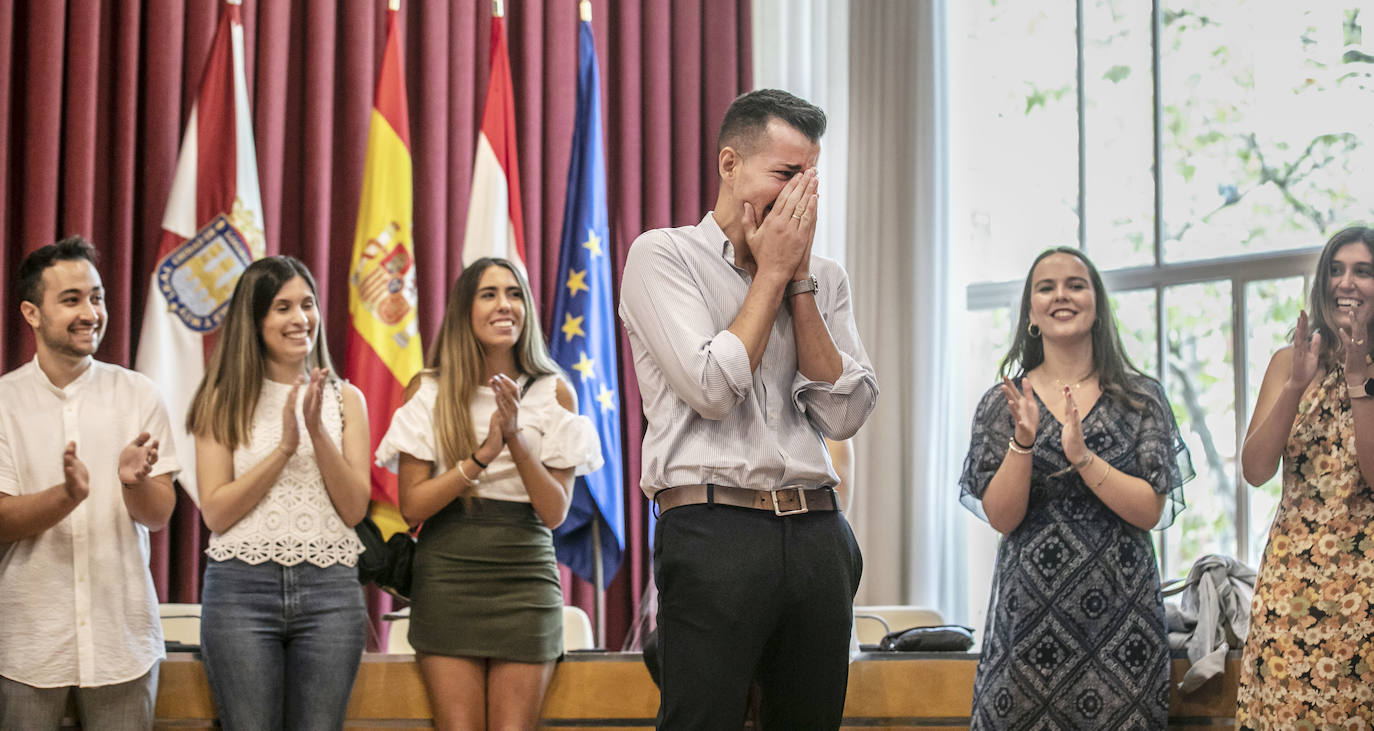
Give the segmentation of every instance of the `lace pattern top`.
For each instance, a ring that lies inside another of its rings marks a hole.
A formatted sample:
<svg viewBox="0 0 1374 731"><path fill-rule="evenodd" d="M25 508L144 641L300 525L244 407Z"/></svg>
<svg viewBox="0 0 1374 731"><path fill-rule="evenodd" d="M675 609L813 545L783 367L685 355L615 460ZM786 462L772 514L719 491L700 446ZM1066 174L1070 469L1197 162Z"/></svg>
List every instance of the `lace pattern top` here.
<svg viewBox="0 0 1374 731"><path fill-rule="evenodd" d="M206 554L214 560L238 559L253 566L269 561L288 566L307 562L320 568L339 564L354 566L363 548L354 530L345 524L332 504L316 461L314 447L307 433L302 412L304 396L302 387L297 399L296 416L301 438L297 449L260 502L223 534L212 534ZM243 474L268 457L282 438L282 411L291 385L265 380L253 415L251 432L247 442L233 451L234 474ZM343 421L341 409L341 384L337 382L325 387L322 417L325 431L336 444L341 444Z"/></svg>

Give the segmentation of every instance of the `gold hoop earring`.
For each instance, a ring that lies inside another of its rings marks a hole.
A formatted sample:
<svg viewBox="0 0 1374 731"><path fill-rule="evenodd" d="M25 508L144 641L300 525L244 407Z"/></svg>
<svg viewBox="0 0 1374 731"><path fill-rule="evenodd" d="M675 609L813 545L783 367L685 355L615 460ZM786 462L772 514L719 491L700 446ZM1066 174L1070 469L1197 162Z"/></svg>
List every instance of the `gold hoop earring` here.
<svg viewBox="0 0 1374 731"><path fill-rule="evenodd" d="M1032 338L1039 338L1041 335L1041 330L1037 325L1033 323L1029 323L1026 329L1028 334Z"/></svg>

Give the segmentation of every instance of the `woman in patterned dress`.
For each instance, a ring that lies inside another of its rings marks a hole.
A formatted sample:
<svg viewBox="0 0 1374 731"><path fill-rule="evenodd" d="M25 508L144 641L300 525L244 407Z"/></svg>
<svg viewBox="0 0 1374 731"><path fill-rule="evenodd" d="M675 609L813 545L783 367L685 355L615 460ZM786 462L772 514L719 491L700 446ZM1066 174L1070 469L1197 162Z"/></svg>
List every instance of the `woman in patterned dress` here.
<svg viewBox="0 0 1374 731"><path fill-rule="evenodd" d="M1167 526L1182 507L1181 485L1192 469L1161 386L1129 363L1122 350L1107 296L1097 271L1078 249L1058 248L1041 253L1027 275L1014 342L999 368L1003 382L985 393L974 416L972 441L961 480L963 504L1002 532L983 652L975 679L972 729L1163 729L1167 721L1170 669L1160 585L1150 528Z"/></svg>
<svg viewBox="0 0 1374 731"><path fill-rule="evenodd" d="M211 535L204 581L200 647L223 729L341 729L365 642L367 614L355 564L362 548L353 527L365 516L369 497L369 429L365 405L358 389L332 376L314 279L301 260L277 255L252 262L238 279L216 347L187 416L187 429L195 438L199 505Z"/></svg>
<svg viewBox="0 0 1374 731"><path fill-rule="evenodd" d="M1299 314L1292 345L1275 352L1264 377L1242 451L1243 474L1250 485L1264 484L1282 463L1282 496L1261 563L1239 683L1237 726L1255 729L1368 729L1374 726L1374 547L1374 496L1367 476L1374 472L1374 367L1370 363L1371 312L1374 307L1374 228L1350 227L1330 238L1319 259L1307 310Z"/></svg>

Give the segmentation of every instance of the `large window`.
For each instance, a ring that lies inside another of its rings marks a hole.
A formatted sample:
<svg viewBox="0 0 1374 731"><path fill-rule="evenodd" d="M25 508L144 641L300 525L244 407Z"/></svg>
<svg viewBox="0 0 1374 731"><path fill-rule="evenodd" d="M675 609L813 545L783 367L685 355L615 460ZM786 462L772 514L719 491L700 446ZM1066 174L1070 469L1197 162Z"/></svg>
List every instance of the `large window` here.
<svg viewBox="0 0 1374 731"><path fill-rule="evenodd" d="M967 288L964 364L967 412L990 384L1009 342L1026 269L1041 249L1057 245L1080 246L1104 272L1129 355L1138 366L1163 380L1198 474L1185 490L1189 508L1158 540L1163 576L1179 576L1202 554L1225 552L1257 566L1279 493L1278 477L1258 489L1243 484L1236 463L1250 408L1271 353L1283 344L1296 318L1321 244L1344 225L1374 218L1374 1L1312 0L1301 3L1212 0L1054 0L1037 3L973 0L950 3L952 235ZM979 614L986 605L986 566L977 566L996 534L970 520L970 604Z"/></svg>

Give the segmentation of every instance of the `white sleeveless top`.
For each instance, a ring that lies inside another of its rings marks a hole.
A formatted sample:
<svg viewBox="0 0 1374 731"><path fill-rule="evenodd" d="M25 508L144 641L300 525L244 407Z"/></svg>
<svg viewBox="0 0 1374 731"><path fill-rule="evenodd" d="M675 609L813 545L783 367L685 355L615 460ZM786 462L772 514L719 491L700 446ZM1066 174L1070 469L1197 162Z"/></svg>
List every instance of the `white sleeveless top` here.
<svg viewBox="0 0 1374 731"><path fill-rule="evenodd" d="M576 477L601 468L603 461L600 444L594 424L585 416L564 409L557 401L556 386L561 377L545 376L534 381L519 401L518 420L521 434L528 449L544 466L561 469L573 468ZM376 464L394 472L398 470L399 454L404 452L418 459L435 463L432 475L442 474L449 469L436 444L434 408L438 393L437 379L426 375L417 392L395 414L375 453ZM508 448L504 447L481 474L471 494L475 497L529 503L530 499ZM496 407L494 390L480 385L475 391L470 408L476 441L479 445L486 439L492 414Z"/></svg>
<svg viewBox="0 0 1374 731"><path fill-rule="evenodd" d="M363 548L354 531L343 522L329 498L303 418L304 390L303 386L298 392L296 411L300 440L297 450L288 460L275 482L256 506L223 534L212 534L206 554L214 560L238 559L254 566L269 561L288 566L306 562L321 568L339 564L354 566ZM265 379L253 415L251 432L247 441L234 450L233 463L235 475L244 474L269 456L282 438L282 411L291 386ZM342 435L341 384L337 382L325 386L322 408L322 421L326 432L336 445L340 445Z"/></svg>

